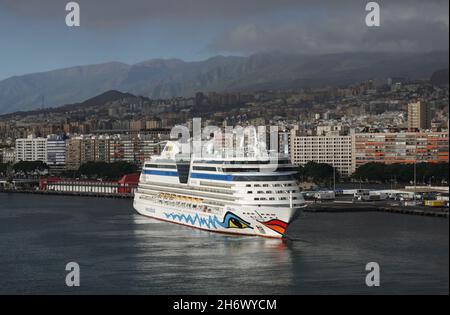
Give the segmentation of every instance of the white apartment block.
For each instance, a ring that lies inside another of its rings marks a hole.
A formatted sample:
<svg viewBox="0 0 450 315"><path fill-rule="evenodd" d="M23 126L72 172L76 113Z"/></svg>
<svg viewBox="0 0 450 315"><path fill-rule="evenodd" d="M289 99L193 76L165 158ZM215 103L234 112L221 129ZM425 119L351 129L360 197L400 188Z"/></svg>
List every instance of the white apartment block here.
<svg viewBox="0 0 450 315"><path fill-rule="evenodd" d="M50 168L64 169L66 157L66 145L65 140L55 136L50 136L47 138L38 138L33 136L29 136L26 138L16 139L15 156L15 162L24 161L41 161L49 165Z"/></svg>
<svg viewBox="0 0 450 315"><path fill-rule="evenodd" d="M30 136L26 138L16 139L16 156L15 158L16 162L23 161L41 161L47 163L47 138L37 138L33 136Z"/></svg>
<svg viewBox="0 0 450 315"><path fill-rule="evenodd" d="M295 134L295 130L292 130L291 139L291 150L290 154L292 163L296 165L304 165L311 161L318 163L325 163L331 165L337 169L342 176L350 176L352 173L352 136L338 136L334 135L326 136L298 136Z"/></svg>

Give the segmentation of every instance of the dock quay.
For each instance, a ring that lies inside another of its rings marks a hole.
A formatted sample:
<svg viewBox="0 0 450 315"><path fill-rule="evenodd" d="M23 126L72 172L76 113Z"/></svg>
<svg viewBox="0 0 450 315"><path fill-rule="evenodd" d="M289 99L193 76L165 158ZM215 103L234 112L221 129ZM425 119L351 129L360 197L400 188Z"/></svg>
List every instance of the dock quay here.
<svg viewBox="0 0 450 315"><path fill-rule="evenodd" d="M403 206L399 204L391 202L338 202L323 202L309 203L307 207L302 211L306 212L317 213L321 212L323 213L328 212L332 213L347 212L384 212L411 215L430 216L432 217L449 218L449 211L445 208L434 208L422 206Z"/></svg>
<svg viewBox="0 0 450 315"><path fill-rule="evenodd" d="M134 197L134 193L113 193L91 192L86 192L74 191L75 192L68 191L62 191L40 190L26 190L4 189L0 189L0 193L13 193L26 194L49 195L69 196L88 197L107 198L130 199Z"/></svg>
<svg viewBox="0 0 450 315"><path fill-rule="evenodd" d="M448 208L420 206L406 206L394 201L356 201L337 199L339 200L328 200L312 202L307 202L307 206L303 211L306 213L326 213L355 212L381 212L434 217L445 218L449 218L449 213ZM86 186L90 188L88 190L85 185L73 185L73 183L62 182L50 189L45 189L27 188L16 189L16 188L0 187L0 193L9 193L30 194L45 195L68 196L106 198L129 199L133 199L135 185L130 185L125 189L119 189L115 186L112 186L108 183L100 183L96 182ZM70 189L65 188L70 186Z"/></svg>

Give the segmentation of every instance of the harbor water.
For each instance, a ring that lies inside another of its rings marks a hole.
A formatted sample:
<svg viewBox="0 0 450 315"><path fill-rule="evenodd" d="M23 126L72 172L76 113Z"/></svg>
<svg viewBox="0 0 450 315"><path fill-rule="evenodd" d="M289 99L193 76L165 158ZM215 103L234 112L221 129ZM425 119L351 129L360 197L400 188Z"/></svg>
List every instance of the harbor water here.
<svg viewBox="0 0 450 315"><path fill-rule="evenodd" d="M274 239L216 234L139 216L132 208L132 200L82 197L31 195L0 193L0 294L449 294L449 230L448 219L376 212L306 213L288 228L289 241L282 241ZM80 264L80 287L67 287L65 280L67 273L65 267L70 261ZM380 287L367 287L365 265L370 262L377 262L380 267Z"/></svg>

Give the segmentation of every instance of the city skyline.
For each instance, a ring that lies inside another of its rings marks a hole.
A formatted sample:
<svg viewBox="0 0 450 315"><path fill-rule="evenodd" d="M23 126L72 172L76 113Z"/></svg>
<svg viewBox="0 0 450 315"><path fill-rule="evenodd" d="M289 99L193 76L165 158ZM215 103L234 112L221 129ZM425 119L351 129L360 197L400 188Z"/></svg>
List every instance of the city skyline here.
<svg viewBox="0 0 450 315"><path fill-rule="evenodd" d="M333 165L343 177L353 176L358 166L373 162L390 164L420 162L436 163L448 161L448 109L444 106L448 99L448 88L436 86L429 81L398 82L391 80L377 83L368 81L340 89L314 89L307 91L242 93L197 93L195 97L164 100L153 100L113 91L105 93L83 103L64 107L12 114L0 117L0 130L2 134L4 162L11 161L10 148L16 138L16 151L15 162L41 160L45 162L54 160L56 155L43 153L48 147L42 144L39 160L21 143L46 143L46 136L61 135L60 143L67 145L67 156L60 159L60 166L75 171L88 162L111 162L125 161L139 165L158 150L153 151L159 141L168 139L170 128L183 125L192 130L191 120L200 114L207 126L240 126L270 125L279 127L280 136L279 151L288 154L295 165L304 165L311 161ZM394 138L396 146L393 151L389 144ZM411 151L411 143L416 143L417 148ZM34 134L39 138L22 137ZM57 142L52 143L58 151ZM371 148L365 153L365 147Z"/></svg>

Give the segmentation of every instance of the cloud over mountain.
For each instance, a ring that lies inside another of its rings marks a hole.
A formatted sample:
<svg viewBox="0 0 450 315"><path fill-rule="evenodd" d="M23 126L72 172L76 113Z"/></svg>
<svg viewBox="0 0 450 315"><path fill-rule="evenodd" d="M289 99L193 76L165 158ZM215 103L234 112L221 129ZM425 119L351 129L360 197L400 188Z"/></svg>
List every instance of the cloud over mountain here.
<svg viewBox="0 0 450 315"><path fill-rule="evenodd" d="M354 51L421 51L448 50L449 18L448 14L449 4L448 0L435 0L427 1L413 0L379 1L381 9L381 28L368 28L364 22L366 13L365 6L368 1L354 0L330 1L296 0L117 0L77 0L81 7L83 25L94 31L99 27L105 32L114 32L114 28L129 27L138 27L139 23L157 21L163 25L188 25L194 29L196 24L203 28L205 21L211 25L211 40L208 47L213 53L252 53L271 50L302 53L330 53ZM27 1L1 0L0 8L17 15L27 15L36 19L56 18L63 19L65 1L53 0Z"/></svg>
<svg viewBox="0 0 450 315"><path fill-rule="evenodd" d="M387 2L381 4L381 26L370 28L365 26L364 21L365 15L364 6L365 2L355 3L351 1L346 2L355 4L326 10L327 16L323 16L323 10L311 15L303 16L295 21L290 20L274 23L270 21L259 21L252 23L243 23L233 27L214 39L210 46L211 51L238 53L238 52L251 53L276 49L282 51L315 54L360 51L374 52L378 51L393 52L398 51L405 52L443 50L448 50L449 44L448 36L449 32L448 2L433 1L420 3L412 1L407 2L403 1Z"/></svg>

